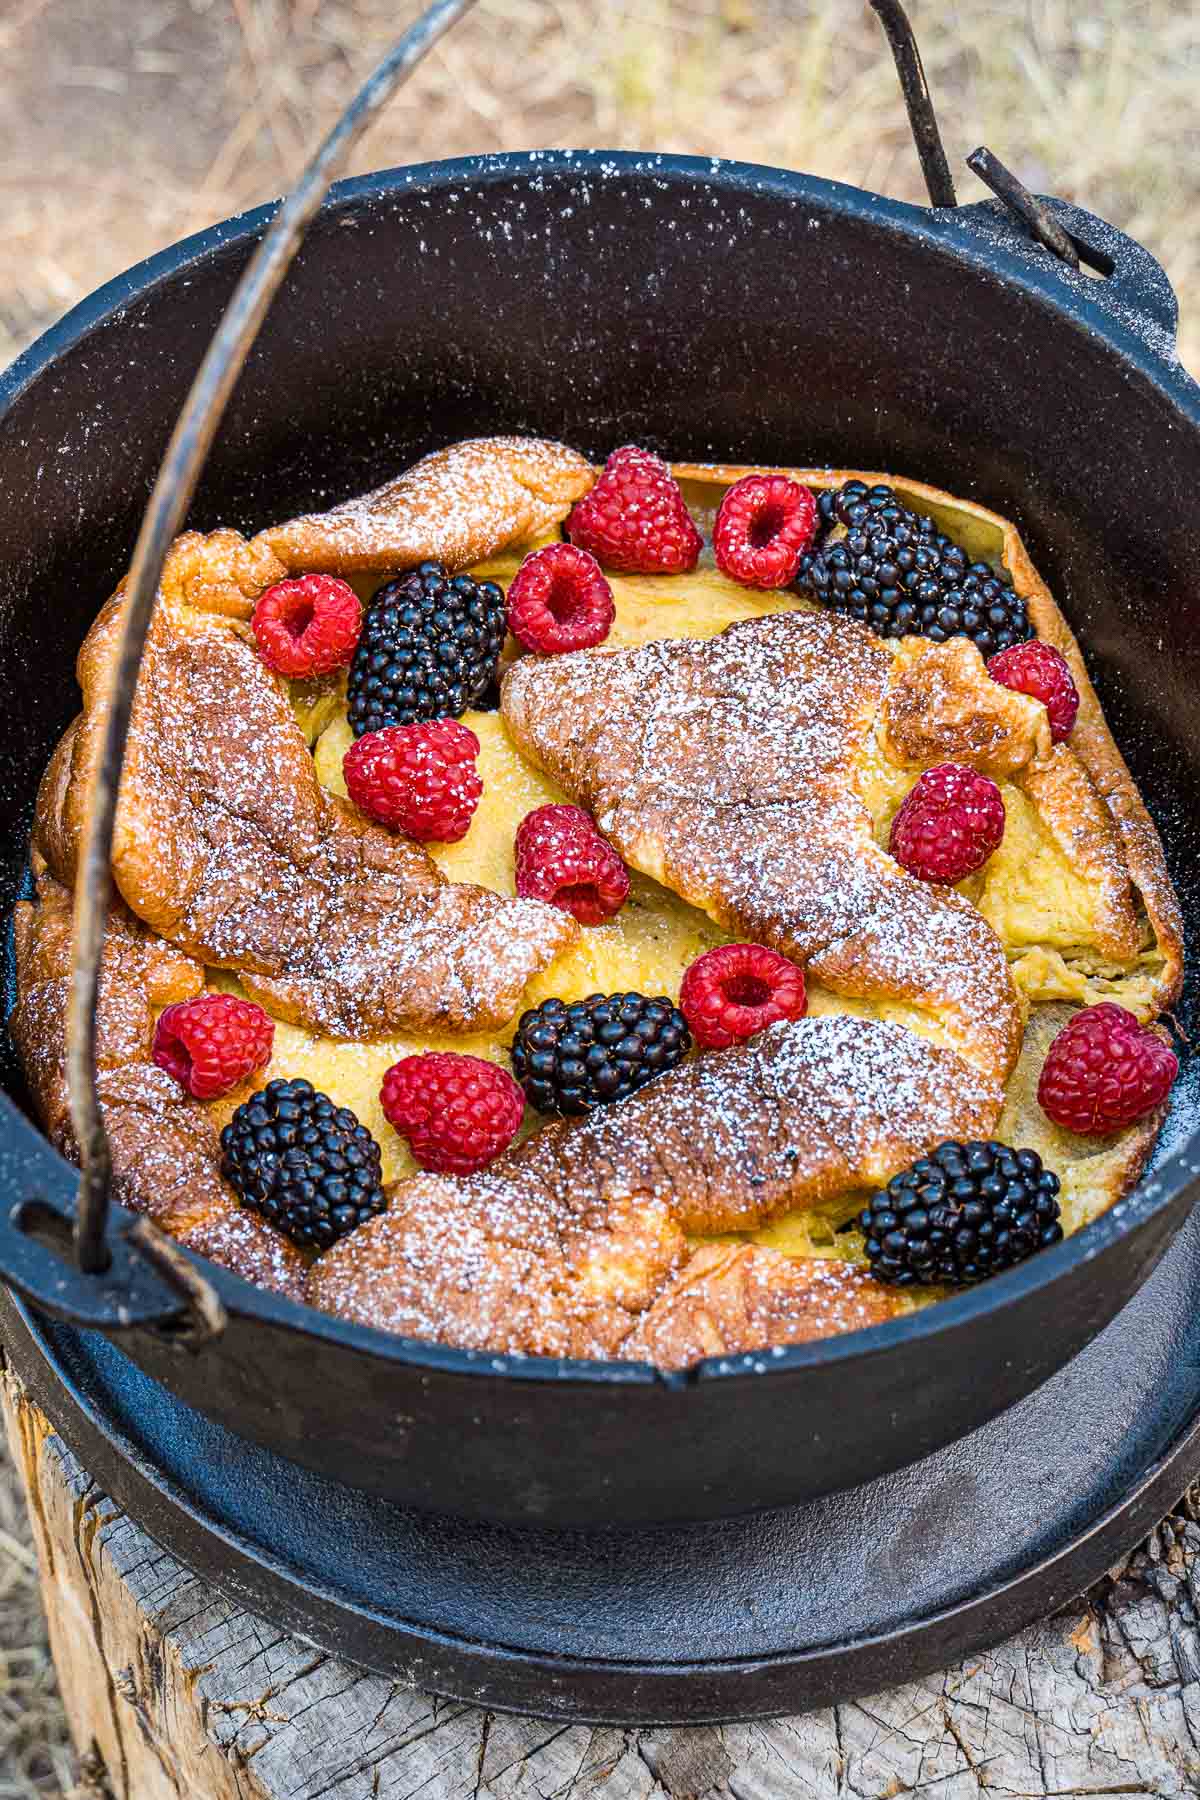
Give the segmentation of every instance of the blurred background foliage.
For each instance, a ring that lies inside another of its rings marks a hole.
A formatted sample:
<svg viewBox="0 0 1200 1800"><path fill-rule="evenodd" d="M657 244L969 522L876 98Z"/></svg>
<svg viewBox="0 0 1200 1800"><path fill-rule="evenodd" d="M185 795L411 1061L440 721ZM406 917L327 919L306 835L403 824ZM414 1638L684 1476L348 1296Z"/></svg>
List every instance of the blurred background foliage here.
<svg viewBox="0 0 1200 1800"><path fill-rule="evenodd" d="M359 78L417 9L407 0L0 0L0 356L11 355L81 294L171 239L282 191ZM690 150L798 167L918 201L924 197L889 54L863 0L485 0L437 49L363 147L356 166L366 168L473 151L563 145ZM1167 266L1185 304L1184 357L1200 365L1200 235L1200 8L1158 0L913 0L912 11L963 199L983 195L961 158L985 141L1033 187L1081 202L1145 241Z"/></svg>

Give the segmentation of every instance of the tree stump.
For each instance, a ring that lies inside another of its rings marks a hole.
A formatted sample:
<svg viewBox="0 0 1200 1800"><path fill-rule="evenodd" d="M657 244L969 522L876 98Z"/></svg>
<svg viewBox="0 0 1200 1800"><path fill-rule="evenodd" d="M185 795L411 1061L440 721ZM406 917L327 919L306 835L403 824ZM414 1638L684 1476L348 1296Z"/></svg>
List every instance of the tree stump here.
<svg viewBox="0 0 1200 1800"><path fill-rule="evenodd" d="M55 1660L85 1778L97 1794L120 1800L519 1800L875 1800L919 1791L934 1800L1050 1800L1117 1795L1151 1799L1200 1794L1200 1488L1192 1490L1150 1540L1079 1602L1001 1646L918 1682L811 1714L745 1725L637 1731L504 1716L422 1693L324 1654L217 1594L160 1548L93 1484L10 1373L0 1381L11 1453L26 1482Z"/></svg>

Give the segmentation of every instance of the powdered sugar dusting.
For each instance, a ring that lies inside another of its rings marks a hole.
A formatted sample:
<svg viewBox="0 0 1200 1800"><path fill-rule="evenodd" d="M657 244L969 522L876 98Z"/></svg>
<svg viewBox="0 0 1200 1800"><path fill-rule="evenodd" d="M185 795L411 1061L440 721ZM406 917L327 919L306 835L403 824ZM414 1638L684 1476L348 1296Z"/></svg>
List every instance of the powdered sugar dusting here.
<svg viewBox="0 0 1200 1800"><path fill-rule="evenodd" d="M464 441L432 454L377 490L349 500L323 514L309 514L264 532L259 539L291 569L331 571L343 574L366 571L393 572L432 556L459 570L486 559L509 542L543 533L563 520L571 503L589 489L595 476L587 460L565 446L545 440L501 437Z"/></svg>
<svg viewBox="0 0 1200 1800"><path fill-rule="evenodd" d="M659 642L626 652L590 652L517 664L504 683L503 712L520 748L590 810L623 857L728 927L797 958L834 991L859 999L904 1001L928 1012L934 1025L962 1054L1002 1081L1015 1061L1020 1035L1020 1010L1001 944L968 901L908 876L875 844L870 816L856 788L856 768L887 687L893 659L872 633L836 614L805 612L740 622L710 640Z"/></svg>
<svg viewBox="0 0 1200 1800"><path fill-rule="evenodd" d="M833 1259L792 1260L773 1251L746 1245L721 1244L703 1246L664 1291L621 1348L623 1356L652 1361L663 1367L685 1367L703 1358L734 1354L750 1349L774 1356L784 1347L867 1327L889 1318L903 1307L903 1301L873 1280L865 1269ZM760 1357L752 1366L761 1371L769 1365Z"/></svg>
<svg viewBox="0 0 1200 1800"><path fill-rule="evenodd" d="M705 1055L661 1077L620 1105L594 1112L578 1123L551 1125L477 1175L461 1181L419 1176L392 1189L390 1213L362 1228L319 1260L310 1279L309 1298L327 1311L416 1337L504 1351L612 1354L664 1291L687 1259L684 1234L752 1229L785 1210L886 1180L939 1138L987 1135L999 1112L1001 1088L954 1054L889 1023L833 1016L779 1023L744 1046Z"/></svg>

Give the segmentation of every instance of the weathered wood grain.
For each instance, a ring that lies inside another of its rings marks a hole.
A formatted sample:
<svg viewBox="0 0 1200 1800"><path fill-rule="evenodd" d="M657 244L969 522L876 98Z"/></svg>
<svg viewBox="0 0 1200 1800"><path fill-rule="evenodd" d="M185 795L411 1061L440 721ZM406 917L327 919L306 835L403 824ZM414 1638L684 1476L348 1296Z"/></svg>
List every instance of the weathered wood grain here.
<svg viewBox="0 0 1200 1800"><path fill-rule="evenodd" d="M0 1382L11 1448L28 1486L54 1651L77 1744L116 1800L479 1800L876 1800L909 1793L940 1800L1066 1800L1120 1795L1156 1800L1200 1794L1200 1514L1194 1492L1141 1550L1079 1603L1003 1646L921 1682L810 1715L720 1728L631 1731L494 1715L401 1686L332 1658L218 1596L157 1546L96 1489L10 1375Z"/></svg>

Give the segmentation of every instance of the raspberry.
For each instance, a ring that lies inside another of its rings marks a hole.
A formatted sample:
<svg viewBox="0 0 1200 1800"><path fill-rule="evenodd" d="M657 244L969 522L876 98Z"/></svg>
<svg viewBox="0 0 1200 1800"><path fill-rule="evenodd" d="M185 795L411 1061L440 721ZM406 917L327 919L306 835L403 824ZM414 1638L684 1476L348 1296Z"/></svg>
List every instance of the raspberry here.
<svg viewBox="0 0 1200 1800"><path fill-rule="evenodd" d="M475 1056L453 1052L433 1052L405 1057L386 1071L381 1088L381 1108L391 1124L407 1141L419 1167L447 1174L468 1175L481 1169L513 1141L524 1113L524 1095L511 1074L496 1064Z"/></svg>
<svg viewBox="0 0 1200 1800"><path fill-rule="evenodd" d="M343 771L350 799L371 819L420 841L454 843L466 835L484 786L474 764L480 745L475 733L455 720L441 719L385 728L359 737L343 757Z"/></svg>
<svg viewBox="0 0 1200 1800"><path fill-rule="evenodd" d="M251 624L260 657L275 672L286 677L305 678L331 673L349 663L358 641L362 620L361 606L352 588L339 578L321 574L311 574L277 583L263 592L255 607Z"/></svg>
<svg viewBox="0 0 1200 1800"><path fill-rule="evenodd" d="M210 993L166 1007L156 1023L151 1058L196 1098L208 1099L229 1091L271 1059L274 1022L259 1005L230 994Z"/></svg>
<svg viewBox="0 0 1200 1800"><path fill-rule="evenodd" d="M1053 647L1040 640L1032 640L1006 648L988 660L988 670L993 679L1006 687L1032 696L1045 705L1049 718L1052 742L1064 742L1071 734L1079 708L1080 698L1066 659Z"/></svg>
<svg viewBox="0 0 1200 1800"><path fill-rule="evenodd" d="M1055 1123L1083 1136L1103 1136L1127 1127L1164 1101L1178 1073L1178 1057L1155 1033L1142 1027L1132 1013L1114 1003L1106 1002L1080 1010L1055 1037L1048 1052L1039 1081L1038 1100L1045 1114Z"/></svg>
<svg viewBox="0 0 1200 1800"><path fill-rule="evenodd" d="M818 507L811 491L782 475L750 475L736 482L724 495L717 514L713 538L716 562L722 573L741 584L762 589L784 588L796 578L802 558L814 542Z"/></svg>
<svg viewBox="0 0 1200 1800"><path fill-rule="evenodd" d="M889 848L894 858L911 873L929 882L954 883L979 868L1000 844L1005 830L1005 807L996 783L964 766L950 763L931 768L922 774L892 820Z"/></svg>
<svg viewBox="0 0 1200 1800"><path fill-rule="evenodd" d="M738 943L718 947L701 955L684 973L679 1004L697 1045L706 1048L723 1048L751 1037L779 1020L801 1018L808 1007L803 969L782 954L754 944Z"/></svg>
<svg viewBox="0 0 1200 1800"><path fill-rule="evenodd" d="M630 891L627 866L596 829L588 813L569 805L546 805L526 815L518 829L515 842L516 890L520 897L539 899L570 913L583 925L597 925L616 914Z"/></svg>
<svg viewBox="0 0 1200 1800"><path fill-rule="evenodd" d="M689 513L681 491L666 464L654 454L629 444L612 453L594 487L573 507L565 526L571 542L593 554L606 568L625 573L670 574L687 572L696 567L703 541Z"/></svg>
<svg viewBox="0 0 1200 1800"><path fill-rule="evenodd" d="M612 591L593 554L570 543L557 543L526 556L509 587L506 600L508 628L526 649L547 654L595 647L607 637L616 614Z"/></svg>

